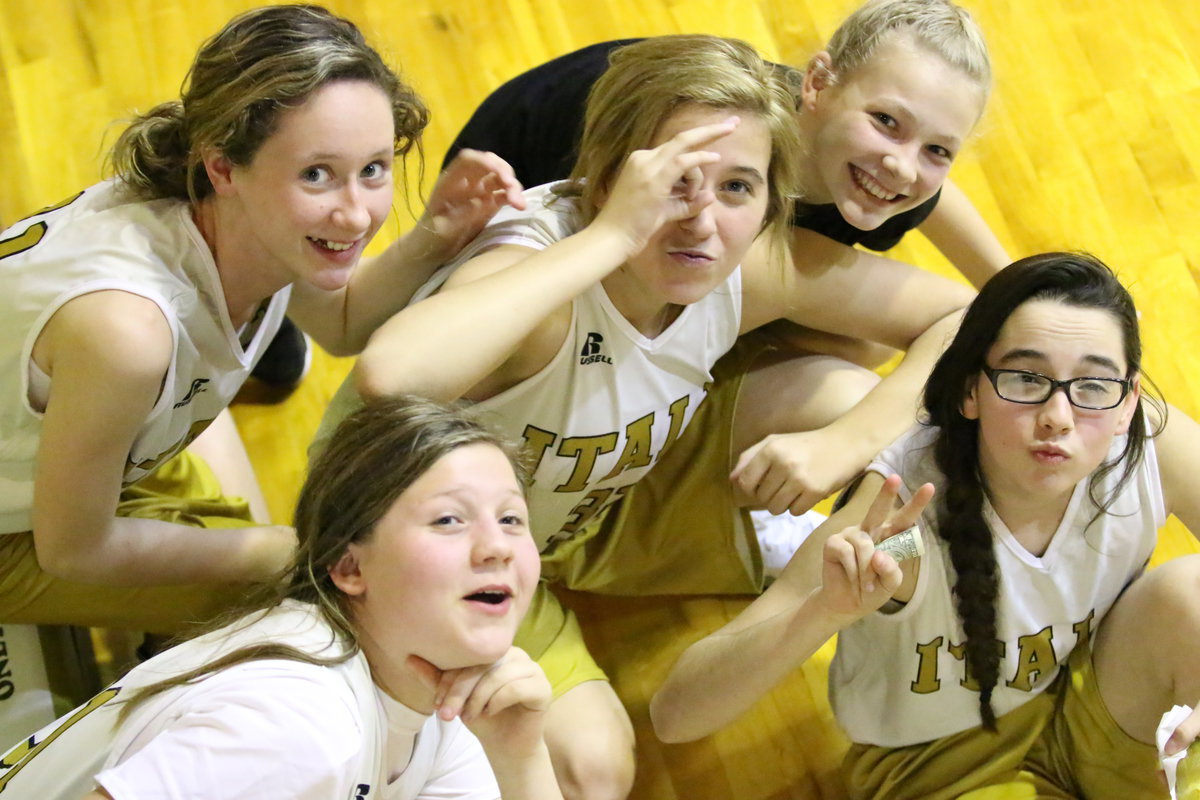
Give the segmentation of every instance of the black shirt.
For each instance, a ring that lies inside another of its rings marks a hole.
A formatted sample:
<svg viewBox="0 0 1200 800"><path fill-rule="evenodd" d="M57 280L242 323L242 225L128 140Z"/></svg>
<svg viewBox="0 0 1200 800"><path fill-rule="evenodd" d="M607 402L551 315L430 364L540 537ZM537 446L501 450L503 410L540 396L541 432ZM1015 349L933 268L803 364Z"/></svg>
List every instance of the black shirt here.
<svg viewBox="0 0 1200 800"><path fill-rule="evenodd" d="M509 162L523 186L532 187L568 177L574 164L588 93L599 76L607 69L610 51L640 39L623 39L594 44L559 57L519 75L499 87L483 101L451 145L442 168L464 147L494 152ZM894 247L907 232L924 222L940 198L940 191L921 205L892 217L872 231L863 231L847 223L833 204L810 205L798 203L792 226L810 229L846 245L860 244L878 252Z"/></svg>

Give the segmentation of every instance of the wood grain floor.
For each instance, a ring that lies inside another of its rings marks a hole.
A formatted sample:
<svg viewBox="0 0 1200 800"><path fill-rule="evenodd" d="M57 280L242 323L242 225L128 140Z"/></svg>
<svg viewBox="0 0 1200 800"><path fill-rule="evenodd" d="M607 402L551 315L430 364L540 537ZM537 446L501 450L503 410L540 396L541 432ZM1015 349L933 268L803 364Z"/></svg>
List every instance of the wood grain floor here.
<svg viewBox="0 0 1200 800"><path fill-rule="evenodd" d="M1014 257L1051 249L1089 249L1119 269L1141 308L1148 372L1171 402L1194 416L1200 412L1200 297L1196 285L1200 262L1200 86L1200 3L1180 0L966 0L989 36L997 77L991 108L951 174L975 201ZM102 154L120 127L111 123L176 94L195 48L234 13L252 5L242 0L0 0L0 221L10 222L99 179ZM435 113L425 144L431 171L475 104L502 81L538 62L591 42L623 36L702 31L746 38L774 59L803 65L853 4L839 0L438 0L346 0L329 5L357 22L421 92ZM644 710L653 688L686 644L723 623L745 603L727 599L614 599L575 597L591 642L633 715L639 739L639 800L840 798L835 768L844 742L833 725L824 691L828 648L727 731L691 745L664 746L653 741ZM238 406L235 412L277 521L286 521L303 473L306 442L350 362L319 354L301 390L279 406ZM946 273L946 264L928 243L912 235L892 255ZM1170 522L1158 558L1194 549L1181 526ZM401 199L385 242L411 224L412 215ZM412 162L408 182L414 205L419 206L418 163Z"/></svg>

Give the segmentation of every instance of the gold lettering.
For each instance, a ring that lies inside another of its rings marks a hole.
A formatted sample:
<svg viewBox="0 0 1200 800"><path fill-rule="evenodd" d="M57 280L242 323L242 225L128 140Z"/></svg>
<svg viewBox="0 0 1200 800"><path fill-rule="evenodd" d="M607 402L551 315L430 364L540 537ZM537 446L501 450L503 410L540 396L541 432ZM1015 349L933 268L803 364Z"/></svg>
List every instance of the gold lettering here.
<svg viewBox="0 0 1200 800"><path fill-rule="evenodd" d="M974 675L970 660L967 656L965 643L961 644L950 644L947 651L956 659L963 662L964 676L960 683L962 687L972 691L981 691L978 682ZM1004 642L997 641L993 643L999 652L999 657L1003 659L1006 647Z"/></svg>
<svg viewBox="0 0 1200 800"><path fill-rule="evenodd" d="M535 473L540 465L543 458L558 436L552 432L541 429L529 423L523 432L524 448L531 464L530 471L531 475Z"/></svg>
<svg viewBox="0 0 1200 800"><path fill-rule="evenodd" d="M77 709L41 741L35 744L32 736L0 757L0 768L9 770L0 778L0 794L4 791L8 784L31 760L68 729L110 701L119 694L120 688L111 688L97 694L86 704Z"/></svg>
<svg viewBox="0 0 1200 800"><path fill-rule="evenodd" d="M916 650L919 657L917 672L917 679L910 684L911 691L918 694L927 694L935 692L940 689L940 680L938 676L938 654L944 642L944 638L940 636L929 642L917 645Z"/></svg>
<svg viewBox="0 0 1200 800"><path fill-rule="evenodd" d="M0 259L15 255L30 249L38 244L43 237L47 229L46 223L40 221L28 227L25 231L8 239L0 240Z"/></svg>
<svg viewBox="0 0 1200 800"><path fill-rule="evenodd" d="M664 449L677 439L682 429L685 416L685 412L689 405L691 399L689 395L685 395L672 403L669 407L670 424L667 436L664 445Z"/></svg>
<svg viewBox="0 0 1200 800"><path fill-rule="evenodd" d="M1022 691L1030 692L1041 676L1050 673L1057 664L1057 660L1053 647L1053 628L1049 625L1037 633L1018 637L1019 651L1017 657L1018 663L1015 675L1006 685Z"/></svg>
<svg viewBox="0 0 1200 800"><path fill-rule="evenodd" d="M626 425L626 443L620 456L611 471L600 480L607 480L613 478L628 469L649 466L652 462L651 446L652 442L652 430L655 414L652 412Z"/></svg>
<svg viewBox="0 0 1200 800"><path fill-rule="evenodd" d="M610 487L591 491L573 508L566 522L561 528L562 532L573 534L590 521L597 515L613 491Z"/></svg>
<svg viewBox="0 0 1200 800"><path fill-rule="evenodd" d="M1072 626L1074 632L1076 636L1076 646L1088 646L1092 635L1093 625L1096 610L1092 609L1084 620L1076 623Z"/></svg>
<svg viewBox="0 0 1200 800"><path fill-rule="evenodd" d="M602 435L583 437L573 437L563 440L560 445L557 454L564 457L574 457L576 460L574 468L567 482L555 488L555 492L580 492L586 489L591 481L589 480L599 455L614 450L618 437L615 432Z"/></svg>

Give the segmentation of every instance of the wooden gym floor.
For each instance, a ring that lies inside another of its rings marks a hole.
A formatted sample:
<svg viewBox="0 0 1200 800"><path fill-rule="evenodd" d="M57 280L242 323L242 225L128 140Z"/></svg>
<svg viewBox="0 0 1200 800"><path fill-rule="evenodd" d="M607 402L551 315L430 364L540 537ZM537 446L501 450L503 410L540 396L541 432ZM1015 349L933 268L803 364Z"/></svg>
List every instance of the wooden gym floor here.
<svg viewBox="0 0 1200 800"><path fill-rule="evenodd" d="M1200 4L1180 0L965 0L989 36L997 78L992 101L978 132L952 171L1015 257L1051 249L1088 249L1113 265L1131 288L1142 312L1147 371L1172 403L1194 416L1200 412L1200 326L1197 272L1200 267L1200 67ZM12 222L99 179L102 153L120 128L114 122L175 95L197 45L235 13L254 4L245 0L0 0L0 222ZM772 59L802 66L854 4L846 0L532 0L338 0L329 6L356 21L422 93L435 114L425 142L429 172L435 171L448 142L484 95L513 74L574 48L609 38L677 32L706 32L747 38ZM824 694L828 648L731 728L695 744L668 746L655 743L644 710L654 687L686 644L721 624L745 603L732 599L631 600L578 597L577 603L595 650L631 710L639 738L639 774L634 796L643 800L840 798L835 769L844 741L834 728ZM304 470L305 448L325 404L351 363L319 354L301 389L276 406L237 406L234 411L277 521L286 521ZM948 274L944 260L919 236L912 236L892 255ZM1158 557L1195 550L1182 527L1171 521ZM411 224L413 216L399 195L393 225L380 236L380 245ZM420 207L415 160L408 175L413 207Z"/></svg>

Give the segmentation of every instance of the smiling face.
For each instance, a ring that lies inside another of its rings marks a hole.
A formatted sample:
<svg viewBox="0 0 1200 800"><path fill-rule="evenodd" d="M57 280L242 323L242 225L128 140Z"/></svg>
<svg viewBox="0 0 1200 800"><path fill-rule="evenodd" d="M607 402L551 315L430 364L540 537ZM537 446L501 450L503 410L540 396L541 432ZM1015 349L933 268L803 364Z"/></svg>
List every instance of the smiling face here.
<svg viewBox="0 0 1200 800"><path fill-rule="evenodd" d="M733 272L762 228L768 204L767 182L771 156L771 138L766 122L752 114L740 114L740 122L730 134L707 145L704 149L720 154L720 161L702 166L702 188L713 192L716 200L695 216L665 225L652 237L645 248L602 282L612 302L635 326L651 337L658 334L664 309L670 305L690 305L707 295ZM727 120L738 111L691 104L682 106L661 125L649 147L657 147L682 131Z"/></svg>
<svg viewBox="0 0 1200 800"><path fill-rule="evenodd" d="M1076 484L1092 473L1105 459L1114 436L1127 432L1139 395L1135 387L1116 408L1104 410L1079 409L1069 403L1064 390L1057 390L1042 404L1017 404L999 397L988 378L980 373L971 385L961 408L965 418L979 420L979 463L993 503L1004 517L1003 507L1055 504L1065 507ZM1127 362L1120 324L1112 314L1104 310L1074 306L1046 298L1027 301L1010 314L985 360L992 369L1026 370L1062 380L1080 377L1126 378Z"/></svg>
<svg viewBox="0 0 1200 800"><path fill-rule="evenodd" d="M862 230L874 230L891 217L920 205L940 189L951 164L982 112L984 93L972 78L903 36L894 35L880 44L872 57L849 75L832 78L827 54L819 54L806 74L800 123L810 142L810 171L820 179L811 189L810 202L835 204L848 223Z"/></svg>
<svg viewBox="0 0 1200 800"><path fill-rule="evenodd" d="M443 456L401 494L366 541L349 545L348 553L330 573L338 587L351 598L352 615L372 668L385 676L400 674L406 655L416 654L443 670L491 663L507 652L536 587L540 567L539 556L527 524L528 513L522 489L506 456L496 446L480 443L460 447ZM384 685L397 688L403 679L385 677Z"/></svg>
<svg viewBox="0 0 1200 800"><path fill-rule="evenodd" d="M363 81L336 81L316 90L303 105L280 114L277 131L266 139L247 166L229 166L227 180L213 179L215 191L235 203L225 219L232 220L238 235L237 241L224 243L218 231L217 242L219 257L236 248L238 261L253 263L281 286L298 280L328 292L345 286L366 245L384 222L392 204L393 118L389 99L378 87Z"/></svg>

